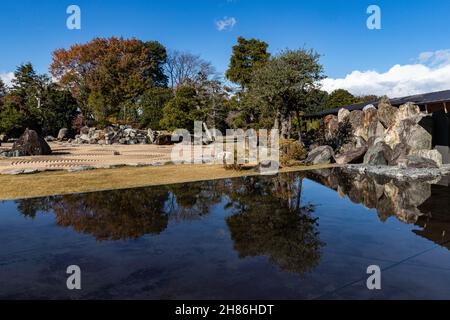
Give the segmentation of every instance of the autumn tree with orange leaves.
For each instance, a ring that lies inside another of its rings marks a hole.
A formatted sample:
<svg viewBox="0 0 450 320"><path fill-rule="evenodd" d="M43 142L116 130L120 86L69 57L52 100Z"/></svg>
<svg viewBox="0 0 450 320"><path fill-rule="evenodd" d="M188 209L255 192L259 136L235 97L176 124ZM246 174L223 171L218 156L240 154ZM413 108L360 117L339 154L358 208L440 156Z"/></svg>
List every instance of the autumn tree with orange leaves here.
<svg viewBox="0 0 450 320"><path fill-rule="evenodd" d="M167 78L163 69L167 57L166 48L157 41L146 42L135 39L112 38L96 38L85 44L76 44L67 49L58 49L52 53L53 61L50 67L50 72L57 80L60 86L69 89L78 102L85 117L93 119L99 123L107 123L110 118L126 121L131 121L137 117L137 102L148 89L158 87L167 87Z"/></svg>

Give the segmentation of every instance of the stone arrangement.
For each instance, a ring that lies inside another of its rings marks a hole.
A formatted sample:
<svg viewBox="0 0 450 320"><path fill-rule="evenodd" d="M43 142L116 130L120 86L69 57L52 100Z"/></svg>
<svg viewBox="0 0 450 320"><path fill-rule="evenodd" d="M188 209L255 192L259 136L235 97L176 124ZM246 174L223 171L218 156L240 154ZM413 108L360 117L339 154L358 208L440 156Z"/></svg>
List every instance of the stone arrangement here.
<svg viewBox="0 0 450 320"><path fill-rule="evenodd" d="M135 129L130 126L122 125L114 125L106 127L105 129L98 129L94 127L84 127L80 129L80 134L76 135L74 139L67 139L67 129L61 129L56 140L61 141L67 140L69 142L73 144L104 144L108 145L117 144L125 145L148 144L169 145L173 144L171 134L159 131L154 131L150 129L144 130Z"/></svg>
<svg viewBox="0 0 450 320"><path fill-rule="evenodd" d="M383 97L377 109L371 104L362 110L350 111L346 109L341 109L337 116L331 115L326 116L323 121L324 137L335 135L341 126L345 123L350 123L352 127L350 141L341 146L335 150L328 146L313 146L305 162L314 164L323 163L351 164L360 163L372 166L386 165L413 168L440 168L443 162L441 152L432 149L432 134L426 129L433 125L431 115L421 112L419 107L411 103L404 104L398 108L391 106L388 97Z"/></svg>

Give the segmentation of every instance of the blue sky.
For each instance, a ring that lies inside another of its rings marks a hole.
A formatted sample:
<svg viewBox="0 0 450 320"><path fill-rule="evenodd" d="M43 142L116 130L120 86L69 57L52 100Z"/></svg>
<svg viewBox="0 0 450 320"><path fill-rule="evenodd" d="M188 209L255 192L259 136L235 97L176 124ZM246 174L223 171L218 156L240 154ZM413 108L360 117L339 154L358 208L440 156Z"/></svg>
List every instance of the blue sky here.
<svg viewBox="0 0 450 320"><path fill-rule="evenodd" d="M407 66L426 62L417 60L421 53L428 52L427 57L440 52L450 57L450 25L449 21L450 1L446 0L370 0L220 0L128 0L124 1L76 0L69 1L61 0L1 0L0 5L0 28L2 32L0 54L0 73L3 77L20 63L31 61L39 72L46 72L51 62L51 52L57 48L68 47L72 44L85 42L97 36L104 37L112 36L135 37L145 40L158 40L168 48L192 52L200 55L213 63L219 72L224 72L227 67L232 47L238 36L259 38L269 43L271 52L275 53L283 49L304 47L313 48L323 55L322 60L326 74L333 80L344 79L353 72L373 70L384 79L393 80L396 75L385 78L388 71L396 65ZM71 4L79 5L81 9L82 30L67 30L66 25L66 8ZM366 10L371 3L381 7L382 30L369 30L366 26L367 15ZM234 18L235 25L220 31L215 23L226 18ZM333 82L334 86L341 84L345 87L349 83ZM357 90L374 90L374 88L361 88ZM432 70L437 66L427 66Z"/></svg>

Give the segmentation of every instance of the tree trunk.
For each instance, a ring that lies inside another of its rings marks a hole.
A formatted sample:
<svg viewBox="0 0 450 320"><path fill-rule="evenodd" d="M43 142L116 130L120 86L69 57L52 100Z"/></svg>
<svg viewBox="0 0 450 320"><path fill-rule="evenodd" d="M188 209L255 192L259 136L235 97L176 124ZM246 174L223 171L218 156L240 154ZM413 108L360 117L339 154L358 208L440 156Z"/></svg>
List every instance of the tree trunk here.
<svg viewBox="0 0 450 320"><path fill-rule="evenodd" d="M301 144L302 140L301 132L300 119L301 121L300 113L297 109L296 111L297 124L296 126L297 128L298 140Z"/></svg>

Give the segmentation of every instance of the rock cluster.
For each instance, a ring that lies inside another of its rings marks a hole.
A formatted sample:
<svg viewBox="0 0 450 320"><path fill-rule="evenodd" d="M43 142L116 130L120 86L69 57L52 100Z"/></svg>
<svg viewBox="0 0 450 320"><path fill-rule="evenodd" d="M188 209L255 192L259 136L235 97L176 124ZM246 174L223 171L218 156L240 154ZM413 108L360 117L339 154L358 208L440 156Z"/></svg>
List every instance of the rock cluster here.
<svg viewBox="0 0 450 320"><path fill-rule="evenodd" d="M362 163L369 165L385 165L418 168L427 168L442 167L442 154L436 150L432 150L432 136L427 130L425 124L431 120L431 116L421 112L419 107L411 103L404 104L398 108L391 106L388 98L384 97L380 102L377 110L372 104L363 109L350 112L344 108L339 111L338 116L330 115L324 119L324 136L332 136L342 123L350 122L352 130L350 142L334 150L333 159L329 158L330 151L322 146L311 150L307 162L312 163L328 163L332 160L339 164Z"/></svg>
<svg viewBox="0 0 450 320"><path fill-rule="evenodd" d="M168 135L161 132L152 131L151 129L145 130L134 129L130 126L122 125L114 125L106 127L104 130L93 127L84 127L80 129L80 134L76 135L74 140L68 140L72 143L81 144L121 144L125 145L144 144L172 144L170 139L171 135ZM60 131L59 138L65 134Z"/></svg>

